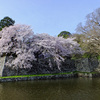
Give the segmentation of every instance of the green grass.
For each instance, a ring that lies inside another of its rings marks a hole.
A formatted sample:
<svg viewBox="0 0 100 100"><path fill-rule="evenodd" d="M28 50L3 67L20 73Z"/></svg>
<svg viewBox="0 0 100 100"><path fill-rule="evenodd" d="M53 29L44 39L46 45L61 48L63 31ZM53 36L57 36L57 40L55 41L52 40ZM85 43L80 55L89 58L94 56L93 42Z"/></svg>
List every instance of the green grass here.
<svg viewBox="0 0 100 100"><path fill-rule="evenodd" d="M48 74L43 74L31 75L23 75L11 76L0 77L1 79L8 78L17 78L30 77L42 76L46 76L59 75L72 74L74 72L68 72L66 73L60 73Z"/></svg>
<svg viewBox="0 0 100 100"><path fill-rule="evenodd" d="M0 79L11 78L18 78L31 77L44 76L49 76L56 75L60 75L73 74L83 73L86 74L84 73L91 74L99 74L96 72L84 72L76 71L74 71L72 72L59 73L49 74L42 74L30 75L23 75L11 76L0 77Z"/></svg>

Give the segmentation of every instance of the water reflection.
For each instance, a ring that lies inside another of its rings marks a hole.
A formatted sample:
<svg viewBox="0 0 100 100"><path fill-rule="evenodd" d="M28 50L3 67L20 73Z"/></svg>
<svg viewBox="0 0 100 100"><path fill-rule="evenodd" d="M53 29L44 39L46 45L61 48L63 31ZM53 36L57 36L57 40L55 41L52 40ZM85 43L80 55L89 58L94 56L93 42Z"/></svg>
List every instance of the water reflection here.
<svg viewBox="0 0 100 100"><path fill-rule="evenodd" d="M43 80L22 82L12 82L0 83L0 100L100 100L100 79L98 78L92 78L94 79L86 78L76 78L74 79L55 80Z"/></svg>

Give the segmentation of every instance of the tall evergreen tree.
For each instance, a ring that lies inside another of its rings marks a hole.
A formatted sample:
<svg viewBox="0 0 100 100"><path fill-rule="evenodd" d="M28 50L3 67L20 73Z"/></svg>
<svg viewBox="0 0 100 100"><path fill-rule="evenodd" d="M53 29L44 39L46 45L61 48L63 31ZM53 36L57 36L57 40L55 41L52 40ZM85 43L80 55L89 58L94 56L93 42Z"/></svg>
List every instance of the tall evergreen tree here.
<svg viewBox="0 0 100 100"><path fill-rule="evenodd" d="M14 25L15 21L9 17L7 16L8 17L3 17L5 18L1 19L0 24L0 30L1 32L2 28L12 26L10 25Z"/></svg>
<svg viewBox="0 0 100 100"><path fill-rule="evenodd" d="M70 32L66 31L62 31L62 33L61 31L59 35L58 33L58 37L68 38L71 34Z"/></svg>

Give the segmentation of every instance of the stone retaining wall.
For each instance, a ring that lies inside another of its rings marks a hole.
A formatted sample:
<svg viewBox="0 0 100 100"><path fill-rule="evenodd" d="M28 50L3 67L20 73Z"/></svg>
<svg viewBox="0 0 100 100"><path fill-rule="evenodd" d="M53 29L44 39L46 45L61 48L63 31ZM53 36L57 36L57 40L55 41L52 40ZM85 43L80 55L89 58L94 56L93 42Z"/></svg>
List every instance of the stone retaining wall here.
<svg viewBox="0 0 100 100"><path fill-rule="evenodd" d="M5 57L3 58L2 56L1 59L2 57L1 62L3 63L0 63L0 76L10 76L25 75L32 75L37 74L35 75L40 74L49 74L60 73L64 73L77 71L82 72L92 72L99 67L100 67L100 61L97 60L99 59L93 58L83 58L74 60L70 59L65 59L64 63L63 61L60 67L61 69L59 70L57 66L54 62L52 62L53 66L51 67L49 67L47 63L44 61L39 61L42 63L33 63L33 67L30 69L31 68L24 69L26 68L21 69L23 68L14 69L10 67L5 65L5 62L8 60L7 59L11 59L8 57L6 57L6 60L6 61L5 61ZM91 75L92 74L88 75L91 76Z"/></svg>
<svg viewBox="0 0 100 100"><path fill-rule="evenodd" d="M75 60L75 66L77 71L84 72L91 72L95 71L96 67L97 69L99 65L99 63L98 59L94 58L81 58L83 59L79 59Z"/></svg>

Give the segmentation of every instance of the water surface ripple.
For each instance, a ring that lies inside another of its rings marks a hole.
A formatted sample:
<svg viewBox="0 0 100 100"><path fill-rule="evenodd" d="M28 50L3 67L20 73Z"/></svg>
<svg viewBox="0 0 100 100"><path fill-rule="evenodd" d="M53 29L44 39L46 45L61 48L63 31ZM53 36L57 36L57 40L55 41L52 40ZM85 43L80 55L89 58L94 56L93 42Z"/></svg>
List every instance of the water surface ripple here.
<svg viewBox="0 0 100 100"><path fill-rule="evenodd" d="M46 80L30 81L13 82L10 82L0 83L0 100L100 100L100 78L92 78L94 79L88 78L76 78L72 79L67 79L51 80Z"/></svg>

